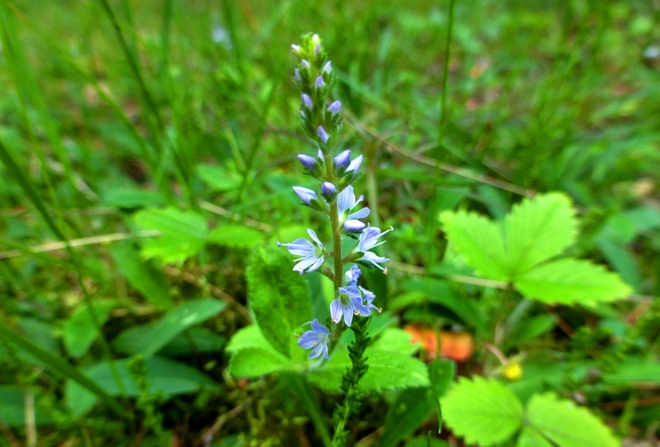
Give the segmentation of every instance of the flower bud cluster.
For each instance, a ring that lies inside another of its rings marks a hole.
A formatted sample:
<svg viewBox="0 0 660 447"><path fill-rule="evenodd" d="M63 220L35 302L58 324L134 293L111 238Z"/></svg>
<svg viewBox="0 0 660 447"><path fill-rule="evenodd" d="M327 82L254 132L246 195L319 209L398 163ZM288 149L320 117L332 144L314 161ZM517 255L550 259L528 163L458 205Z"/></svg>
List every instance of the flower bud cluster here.
<svg viewBox="0 0 660 447"><path fill-rule="evenodd" d="M364 200L363 196L356 196L352 185L359 177L359 172L363 159L362 154L352 158L352 149L344 149L335 156L333 150L337 143L342 129L341 102L330 97L335 80L331 62L327 59L319 38L316 34L303 35L301 45L292 45L292 51L299 60L299 65L294 71L294 81L301 91L301 114L304 131L317 145L316 156L300 153L297 157L307 174L318 180L318 190L297 186L292 188L303 204L329 216L332 229L332 242L327 249L312 229L307 230L313 242L303 237L287 244L277 244L287 247L292 254L299 256L293 269L301 274L318 270L333 281L335 286L335 299L330 305L331 322L336 324L343 320L350 328L354 316L368 317L376 307L372 303L375 298L374 294L357 284L361 272L358 265L353 265L344 276L344 267L350 263L379 269L387 273L382 264L390 260L373 253L372 249L384 243L378 239L392 229L382 232L377 228L368 226L362 221L371 214L369 208L359 206ZM311 331L307 331L298 342L301 347L312 350L310 358L323 355L327 358L328 329L314 319ZM355 247L344 257L341 252L343 234L357 240ZM334 270L325 264L325 260L331 260Z"/></svg>

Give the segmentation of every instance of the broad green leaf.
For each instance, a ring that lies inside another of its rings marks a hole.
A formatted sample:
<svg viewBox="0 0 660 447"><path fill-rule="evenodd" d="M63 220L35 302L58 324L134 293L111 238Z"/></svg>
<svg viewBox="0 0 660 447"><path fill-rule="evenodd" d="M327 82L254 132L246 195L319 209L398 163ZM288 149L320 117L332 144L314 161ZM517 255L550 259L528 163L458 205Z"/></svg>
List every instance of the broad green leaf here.
<svg viewBox="0 0 660 447"><path fill-rule="evenodd" d="M473 268L481 275L488 278L504 281L508 280L504 241L500 227L491 221L477 214L460 211L456 212L444 212L440 214L440 220L448 239L465 258L465 262Z"/></svg>
<svg viewBox="0 0 660 447"><path fill-rule="evenodd" d="M533 427L525 426L522 431L516 443L516 447L553 447L552 444L547 441L542 434Z"/></svg>
<svg viewBox="0 0 660 447"><path fill-rule="evenodd" d="M597 239L595 243L603 254L605 259L612 267L616 271L620 274L623 280L637 291L641 290L642 280L642 275L635 259L627 249L619 243L602 239Z"/></svg>
<svg viewBox="0 0 660 447"><path fill-rule="evenodd" d="M215 191L228 191L236 189L241 185L242 177L238 174L230 171L220 166L214 165L206 165L205 164L197 166L197 175Z"/></svg>
<svg viewBox="0 0 660 447"><path fill-rule="evenodd" d="M191 353L212 352L219 352L226 344L227 340L223 337L203 327L193 327L177 335L157 352L164 356L174 356ZM113 340L112 345L117 351L131 355L135 354L134 340L135 341L149 336L153 329L153 325L141 325L132 327L122 332L117 338Z"/></svg>
<svg viewBox="0 0 660 447"><path fill-rule="evenodd" d="M235 225L221 225L213 229L208 236L208 242L220 245L234 247L249 247L263 243L264 239L264 233L253 228L239 225Z"/></svg>
<svg viewBox="0 0 660 447"><path fill-rule="evenodd" d="M558 399L553 393L535 394L528 403L526 410L526 421L559 447L583 447L589 445L604 447L618 447L620 444L605 425L585 408L579 407L569 400Z"/></svg>
<svg viewBox="0 0 660 447"><path fill-rule="evenodd" d="M150 209L141 211L135 214L134 220L142 230L153 230L161 232L160 238L143 239L142 255L147 258L160 258L166 263L184 260L194 255L204 246L208 232L206 220L199 214L193 211L181 211L175 208L170 207L163 209Z"/></svg>
<svg viewBox="0 0 660 447"><path fill-rule="evenodd" d="M397 445L400 440L412 433L430 416L436 406L436 401L434 393L428 388L413 388L400 391L389 407L385 420L383 433L378 441L377 447L389 447Z"/></svg>
<svg viewBox="0 0 660 447"><path fill-rule="evenodd" d="M430 388L433 393L438 412L438 421L439 425L438 432L440 432L442 428L442 411L441 398L446 392L453 380L455 373L455 363L452 361L444 359L437 359L427 365L427 367L430 383L431 384Z"/></svg>
<svg viewBox="0 0 660 447"><path fill-rule="evenodd" d="M519 321L507 336L505 340L506 346L513 347L521 344L530 340L533 340L549 332L556 325L554 318L548 315L539 315Z"/></svg>
<svg viewBox="0 0 660 447"><path fill-rule="evenodd" d="M250 325L239 330L234 334L226 348L226 351L233 354L238 352L241 350L251 348L257 348L266 350L274 353L278 351L266 339L257 325Z"/></svg>
<svg viewBox="0 0 660 447"><path fill-rule="evenodd" d="M505 237L507 273L509 280L514 280L519 274L541 262L559 254L576 241L578 223L570 201L565 195L556 193L535 196L533 199L526 198L519 204L513 207L512 211L506 217L503 224Z"/></svg>
<svg viewBox="0 0 660 447"><path fill-rule="evenodd" d="M77 358L85 354L98 335L98 331L93 321L88 305L82 302L79 306L64 324L63 329L63 341L70 355ZM107 320L112 309L115 305L115 300L109 300L105 301L98 301L92 302L98 323L102 326Z"/></svg>
<svg viewBox="0 0 660 447"><path fill-rule="evenodd" d="M359 389L368 392L380 392L384 390L392 390L402 388L413 388L428 387L429 383L428 375L424 363L417 359L399 353L374 350L369 346L364 354L368 359L369 369L359 382ZM351 362L346 348L338 346L333 353L330 359L320 368L311 370L309 374L309 380L328 392L339 393L342 377L347 367L351 368Z"/></svg>
<svg viewBox="0 0 660 447"><path fill-rule="evenodd" d="M473 380L462 378L441 400L443 417L445 422L455 434L463 436L468 444L477 443L484 447L503 442L512 437L521 426L523 415L523 411L521 403L509 389L501 383L493 379L485 379L476 375Z"/></svg>
<svg viewBox="0 0 660 447"><path fill-rule="evenodd" d="M116 265L124 275L130 284L148 300L157 306L163 308L171 308L173 305L173 301L169 293L168 285L162 270L154 268L150 261L144 261L140 256L138 252L133 246L131 242L113 245L111 252Z"/></svg>
<svg viewBox="0 0 660 447"><path fill-rule="evenodd" d="M202 388L217 388L217 383L196 369L179 362L162 357L155 356L146 359L147 379L150 393L161 393L167 397L199 391ZM123 390L118 385L109 362L102 362L91 367L86 370L87 375L102 387L105 392L113 396L125 394L131 397L139 396L139 390L128 367L129 359L123 359L114 362ZM83 414L97 402L97 397L90 393L73 381L68 380L65 389L65 397L69 407L75 414L79 415Z"/></svg>
<svg viewBox="0 0 660 447"><path fill-rule="evenodd" d="M135 188L122 188L110 187L102 190L102 204L106 206L121 208L132 208L153 207L163 205L166 201L163 195L159 192L146 190Z"/></svg>
<svg viewBox="0 0 660 447"><path fill-rule="evenodd" d="M229 372L233 375L239 377L258 377L275 372L284 370L291 369L293 364L290 359L286 358L282 354L258 348L247 348L239 351L231 357L229 365Z"/></svg>
<svg viewBox="0 0 660 447"><path fill-rule="evenodd" d="M127 335L121 334L125 341L132 337L130 344L123 341L119 341L122 345L130 349L130 354L141 354L148 356L155 354L178 335L188 328L201 323L217 314L225 308L225 303L214 299L197 299L199 300L188 301L177 308L169 312L159 321L151 326L138 337L130 332L136 328L132 328L127 331Z"/></svg>
<svg viewBox="0 0 660 447"><path fill-rule="evenodd" d="M12 426L25 426L25 395L26 391L16 386L0 385L0 422ZM48 414L39 404L39 395L35 396L35 421L37 425L52 423L52 419Z"/></svg>
<svg viewBox="0 0 660 447"><path fill-rule="evenodd" d="M544 302L554 304L582 304L587 305L597 302L604 302L611 301L625 297L631 292L630 288L615 274L608 271L603 267L586 261L567 258L535 267L523 273L514 284L523 295Z"/></svg>
<svg viewBox="0 0 660 447"><path fill-rule="evenodd" d="M304 278L292 270L292 259L286 250L277 247L257 246L254 250L247 270L248 296L258 324L265 338L281 353L290 358L292 357L292 349L297 349L295 333L301 333L301 326L311 320L311 306L308 285Z"/></svg>
<svg viewBox="0 0 660 447"><path fill-rule="evenodd" d="M412 335L404 330L397 328L387 328L382 333L372 344L372 348L375 350L395 352L406 355L412 355L420 349L421 345L420 343L412 343Z"/></svg>
<svg viewBox="0 0 660 447"><path fill-rule="evenodd" d="M632 359L618 366L615 372L604 374L604 381L611 384L629 385L633 383L647 383L660 384L660 363L651 361L636 360Z"/></svg>

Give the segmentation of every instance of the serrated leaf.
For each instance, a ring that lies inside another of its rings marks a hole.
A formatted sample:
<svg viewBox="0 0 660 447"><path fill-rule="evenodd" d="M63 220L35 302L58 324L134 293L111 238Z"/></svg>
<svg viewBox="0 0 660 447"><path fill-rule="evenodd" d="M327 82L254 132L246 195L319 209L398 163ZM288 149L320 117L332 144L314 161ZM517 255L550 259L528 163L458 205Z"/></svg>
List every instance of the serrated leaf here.
<svg viewBox="0 0 660 447"><path fill-rule="evenodd" d="M116 265L124 275L130 284L147 299L154 304L162 308L171 308L173 303L164 274L161 270L154 268L150 261L145 261L140 257L138 252L133 246L131 242L114 245L111 250L112 255Z"/></svg>
<svg viewBox="0 0 660 447"><path fill-rule="evenodd" d="M448 239L465 258L465 262L477 271L480 275L493 279L503 281L507 280L507 263L503 237L500 227L495 223L477 214L460 211L456 212L443 212L439 217Z"/></svg>
<svg viewBox="0 0 660 447"><path fill-rule="evenodd" d="M551 443L550 443L544 438L542 434L532 427L527 426L523 428L523 429L516 443L516 447L553 447Z"/></svg>
<svg viewBox="0 0 660 447"><path fill-rule="evenodd" d="M155 354L178 335L188 328L201 323L222 311L226 305L221 301L214 299L199 299L187 302L169 312L157 323L147 326L149 328L139 337L135 336L135 327L129 329L119 336L119 343L129 350L128 354L141 354L148 356ZM133 342L125 342L121 339L129 340Z"/></svg>
<svg viewBox="0 0 660 447"><path fill-rule="evenodd" d="M263 243L264 239L264 233L253 228L239 225L222 225L213 229L208 236L208 242L220 245L234 247L240 247L242 248L249 247Z"/></svg>
<svg viewBox="0 0 660 447"><path fill-rule="evenodd" d="M150 393L162 392L165 397L198 391L203 387L212 389L217 387L217 383L196 369L182 363L162 357L155 356L146 359L146 377ZM127 365L132 359L114 360L114 365L123 389L119 388L113 369L109 362L103 362L86 369L86 375L96 383L107 393L112 396L124 394L131 397L138 396L140 392ZM86 412L97 402L98 398L76 383L69 379L66 384L65 391L65 397L69 407L75 414L80 415Z"/></svg>
<svg viewBox="0 0 660 447"><path fill-rule="evenodd" d="M258 348L247 348L239 351L231 357L229 364L229 372L233 375L239 377L258 377L275 372L284 370L291 369L293 364L290 360L279 353L275 353L271 351Z"/></svg>
<svg viewBox="0 0 660 447"><path fill-rule="evenodd" d="M493 379L487 380L477 376L472 380L463 377L441 400L442 410L444 420L454 433L463 436L468 444L477 443L484 447L502 442L512 437L521 426L523 415L522 405L513 393L504 385Z"/></svg>
<svg viewBox="0 0 660 447"><path fill-rule="evenodd" d="M615 274L608 271L603 267L586 261L567 258L535 267L523 273L514 284L523 295L551 304L582 304L586 305L597 302L606 302L622 298L631 293L631 289Z"/></svg>
<svg viewBox="0 0 660 447"><path fill-rule="evenodd" d="M560 447L583 447L589 445L604 447L618 447L619 443L607 427L596 417L586 409L577 406L572 401L560 399L552 393L534 395L528 403L526 410L526 421L530 424L547 438Z"/></svg>
<svg viewBox="0 0 660 447"><path fill-rule="evenodd" d="M556 193L535 196L533 199L526 198L519 204L513 207L512 211L506 217L503 224L505 236L506 256L506 266L508 279L513 280L522 272L539 263L559 254L576 241L578 223L574 211L571 207L571 202L565 195Z"/></svg>
<svg viewBox="0 0 660 447"><path fill-rule="evenodd" d="M69 354L73 357L78 358L85 354L91 345L98 336L98 332L91 315L89 307L84 303L79 306L64 324L63 329L63 340ZM112 309L115 305L115 300L107 300L105 301L94 301L93 306L98 323L101 327L107 320Z"/></svg>
<svg viewBox="0 0 660 447"><path fill-rule="evenodd" d="M392 390L402 388L409 388L428 387L429 383L428 375L424 363L417 359L399 353L374 350L369 346L365 352L369 369L359 382L359 389L366 392L380 392L384 390ZM339 393L342 379L347 367L351 368L351 362L346 348L338 346L333 353L329 361L320 368L311 370L309 374L309 380L326 391L332 393Z"/></svg>
<svg viewBox="0 0 660 447"><path fill-rule="evenodd" d="M292 357L292 348L297 350L295 334L303 324L309 322L312 318L308 284L302 276L291 269L292 259L287 252L277 247L258 246L254 248L247 271L248 295L258 324L264 337L281 353L290 358Z"/></svg>
<svg viewBox="0 0 660 447"><path fill-rule="evenodd" d="M203 216L193 211L182 211L172 207L163 209L150 209L141 211L135 214L134 220L142 230L153 230L161 232L161 236L157 238L142 239L142 255L146 258L160 258L166 263L184 260L196 254L205 245L208 230L206 221Z"/></svg>

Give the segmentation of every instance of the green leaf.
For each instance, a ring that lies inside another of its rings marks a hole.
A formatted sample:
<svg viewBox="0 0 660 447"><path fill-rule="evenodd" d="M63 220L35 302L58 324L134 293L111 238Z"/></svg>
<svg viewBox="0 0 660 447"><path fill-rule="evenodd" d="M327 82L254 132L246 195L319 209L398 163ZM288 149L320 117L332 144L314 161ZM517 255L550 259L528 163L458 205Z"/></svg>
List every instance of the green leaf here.
<svg viewBox="0 0 660 447"><path fill-rule="evenodd" d="M226 246L243 248L247 247L251 247L255 245L262 244L264 240L264 233L253 228L239 225L222 225L213 229L208 236L208 242L214 243L219 245Z"/></svg>
<svg viewBox="0 0 660 447"><path fill-rule="evenodd" d="M153 207L163 205L166 201L163 195L159 192L146 190L135 188L124 188L110 187L102 190L102 204L105 206L120 208L139 208L153 206Z"/></svg>
<svg viewBox="0 0 660 447"><path fill-rule="evenodd" d="M589 445L604 447L618 447L620 444L604 424L586 409L576 406L572 401L560 399L552 393L533 395L528 404L526 410L526 419L528 423L541 432L548 439L560 447L583 447Z"/></svg>
<svg viewBox="0 0 660 447"><path fill-rule="evenodd" d="M520 435L516 444L516 447L553 447L552 444L547 441L540 432L538 432L534 427L524 426L522 431Z"/></svg>
<svg viewBox="0 0 660 447"><path fill-rule="evenodd" d="M444 359L437 359L427 365L428 374L431 386L431 391L433 392L438 413L439 425L438 432L440 432L442 428L442 417L441 398L449 387L455 375L455 363L452 361Z"/></svg>
<svg viewBox="0 0 660 447"><path fill-rule="evenodd" d="M584 261L567 258L542 265L529 270L523 273L514 284L523 295L551 304L580 304L587 305L597 302L604 302L611 301L625 297L632 291L616 274L607 271L604 267Z"/></svg>
<svg viewBox="0 0 660 447"><path fill-rule="evenodd" d="M165 356L174 356L191 353L212 352L219 352L226 344L227 340L206 328L200 327L193 327L177 335L158 351L158 354ZM112 346L121 353L132 355L135 353L134 341L149 337L153 329L153 325L141 325L132 327L124 331L112 342Z"/></svg>
<svg viewBox="0 0 660 447"><path fill-rule="evenodd" d="M226 348L226 351L233 354L238 352L244 349L255 348L263 349L275 353L277 351L266 339L257 325L251 325L238 330L232 337Z"/></svg>
<svg viewBox="0 0 660 447"><path fill-rule="evenodd" d="M140 257L138 252L133 246L131 242L117 244L112 247L111 252L116 265L124 275L130 284L148 300L157 306L163 308L171 308L173 304L165 277L161 270L154 268L151 262L145 261Z"/></svg>
<svg viewBox="0 0 660 447"><path fill-rule="evenodd" d="M628 385L635 383L645 383L660 384L660 363L651 361L647 361L636 359L631 360L619 365L615 372L604 374L604 381L611 384Z"/></svg>
<svg viewBox="0 0 660 447"><path fill-rule="evenodd" d="M78 358L85 354L91 345L98 336L98 331L93 322L89 307L84 303L79 306L64 324L63 329L63 340L69 354L73 357ZM107 300L105 301L94 301L93 306L98 322L102 326L107 320L112 309L115 305L115 300Z"/></svg>
<svg viewBox="0 0 660 447"><path fill-rule="evenodd" d="M146 359L147 379L150 393L161 393L167 397L199 391L202 387L212 389L217 388L217 383L196 369L179 362L162 357L155 356ZM91 367L86 370L87 375L97 383L109 395L116 396L124 393L130 397L138 396L140 392L127 365L132 359L124 359L114 362L123 390L118 385L109 362L102 362ZM93 395L73 381L69 380L66 384L65 391L65 397L69 407L77 415L83 414L97 402L97 397Z"/></svg>
<svg viewBox="0 0 660 447"><path fill-rule="evenodd" d="M285 250L276 247L262 246L256 246L254 250L247 270L248 294L258 324L265 338L281 353L290 358L292 357L292 348L298 349L296 343L295 333L300 331L300 327L311 320L311 305L308 284L302 276L292 270L292 258Z"/></svg>
<svg viewBox="0 0 660 447"><path fill-rule="evenodd" d="M384 390L392 390L402 388L411 388L428 387L429 381L425 364L419 360L399 353L374 350L369 346L364 354L368 359L369 369L359 382L359 388L366 392L380 392ZM329 361L320 368L311 370L309 374L309 380L326 391L332 393L339 393L343 374L346 372L346 368L352 366L346 347L338 346L333 353Z"/></svg>
<svg viewBox="0 0 660 447"><path fill-rule="evenodd" d="M515 347L525 342L538 338L551 330L556 325L554 318L548 315L540 315L524 319L517 324L506 337L505 344L508 347Z"/></svg>
<svg viewBox="0 0 660 447"><path fill-rule="evenodd" d="M578 223L574 211L571 207L571 202L565 195L556 193L535 196L533 199L526 198L519 204L513 207L511 213L507 215L503 223L505 236L507 275L509 280L514 280L519 274L541 262L559 254L576 241Z"/></svg>
<svg viewBox="0 0 660 447"><path fill-rule="evenodd" d="M172 207L163 209L150 209L141 211L135 214L134 220L142 230L153 230L161 232L160 238L143 239L142 255L147 258L160 258L166 263L184 260L194 255L204 246L208 231L206 222L203 216L193 211L182 211Z"/></svg>
<svg viewBox="0 0 660 447"><path fill-rule="evenodd" d="M435 394L428 388L414 388L400 391L398 395L390 405L385 419L383 435L378 440L377 447L388 447L395 446L402 439L415 431L431 414L436 405Z"/></svg>
<svg viewBox="0 0 660 447"><path fill-rule="evenodd" d="M258 377L275 372L284 370L291 369L293 365L290 360L279 353L275 353L271 351L258 348L248 348L239 351L231 357L229 365L229 372L233 375L239 377Z"/></svg>
<svg viewBox="0 0 660 447"><path fill-rule="evenodd" d="M142 332L139 337L135 334L136 327L129 329L120 335L118 343L130 354L141 354L148 356L155 354L178 335L188 328L201 323L222 311L227 306L223 302L213 299L198 299L183 304L170 312L158 322L150 326L148 330Z"/></svg>
<svg viewBox="0 0 660 447"><path fill-rule="evenodd" d="M412 335L404 330L397 328L387 328L382 333L372 344L372 348L375 350L395 352L406 355L411 355L418 351L421 347L420 343L412 343Z"/></svg>
<svg viewBox="0 0 660 447"><path fill-rule="evenodd" d="M441 401L444 421L452 430L455 434L463 436L468 444L477 443L484 447L503 442L511 438L520 427L522 422L523 412L521 403L507 387L493 379L486 379L477 376L472 380L463 377L445 396Z"/></svg>
<svg viewBox="0 0 660 447"><path fill-rule="evenodd" d="M208 165L202 164L197 167L197 175L208 185L215 191L228 191L236 189L241 185L242 177L238 174L230 171L220 166L214 165Z"/></svg>
<svg viewBox="0 0 660 447"><path fill-rule="evenodd" d="M280 381L287 386L290 391L297 399L306 411L313 423L316 432L322 439L324 446L330 446L332 441L327 426L327 422L320 404L312 388L302 375L296 373L288 374L281 374Z"/></svg>
<svg viewBox="0 0 660 447"><path fill-rule="evenodd" d="M451 212L446 211L440 214L440 220L448 239L465 258L465 262L473 268L481 275L488 278L504 281L508 279L507 270L507 262L503 237L500 227L491 221L477 214L463 211Z"/></svg>

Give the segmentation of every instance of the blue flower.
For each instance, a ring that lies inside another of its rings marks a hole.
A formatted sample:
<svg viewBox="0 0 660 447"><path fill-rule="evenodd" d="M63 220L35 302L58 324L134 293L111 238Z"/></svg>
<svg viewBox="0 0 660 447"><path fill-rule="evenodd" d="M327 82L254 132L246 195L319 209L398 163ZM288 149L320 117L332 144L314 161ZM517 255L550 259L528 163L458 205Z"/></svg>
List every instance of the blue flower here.
<svg viewBox="0 0 660 447"><path fill-rule="evenodd" d="M355 261L361 262L360 261L371 264L381 270L385 271L385 269L381 266L379 264L389 261L389 258L381 257L369 251L374 248L386 242L384 241L378 242L378 239L385 234L393 230L391 226L387 231L381 232L379 228L369 226L359 235L358 244L354 250L356 252L362 253L362 256Z"/></svg>
<svg viewBox="0 0 660 447"><path fill-rule="evenodd" d="M313 102L312 100L307 94L303 93L302 92L301 97L302 101L306 108L310 110L314 109L313 108Z"/></svg>
<svg viewBox="0 0 660 447"><path fill-rule="evenodd" d="M362 316L370 316L370 309L362 304L363 299L360 291L356 285L350 285L348 286L339 288L339 297L332 301L330 308L332 322L336 324L343 318L346 325L350 328L354 314L355 315Z"/></svg>
<svg viewBox="0 0 660 447"><path fill-rule="evenodd" d="M300 238L288 244L282 244L278 241L278 246L283 246L287 247L288 251L293 254L302 257L295 260L296 264L293 269L301 274L308 272L314 271L321 267L324 261L324 257L325 253L323 244L312 229L307 229L308 233L317 246L315 246L305 238Z"/></svg>
<svg viewBox="0 0 660 447"><path fill-rule="evenodd" d="M350 160L351 149L346 149L336 156L334 158L335 167L338 171L347 167L348 167Z"/></svg>
<svg viewBox="0 0 660 447"><path fill-rule="evenodd" d="M322 126L319 126L317 130L318 130L318 135L321 140L324 144L328 142L329 136L326 131Z"/></svg>
<svg viewBox="0 0 660 447"><path fill-rule="evenodd" d="M347 212L352 211L359 203L363 201L364 197L360 196L356 199L353 186L349 185L338 195L337 200L339 219L339 223L344 225L344 230L348 232L360 232L365 228L365 224L359 220L367 217L370 213L370 208L364 208L353 213L347 214Z"/></svg>
<svg viewBox="0 0 660 447"><path fill-rule="evenodd" d="M331 103L327 110L331 112L333 115L338 113L339 112L341 108L341 104L340 101L336 100L332 103Z"/></svg>
<svg viewBox="0 0 660 447"><path fill-rule="evenodd" d="M298 346L304 349L312 349L308 359L312 359L320 357L322 354L327 359L329 358L328 353L329 329L319 323L317 319L313 319L311 323L312 330L304 332L298 341Z"/></svg>

